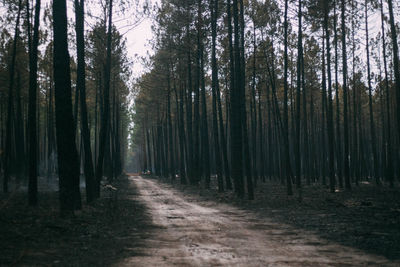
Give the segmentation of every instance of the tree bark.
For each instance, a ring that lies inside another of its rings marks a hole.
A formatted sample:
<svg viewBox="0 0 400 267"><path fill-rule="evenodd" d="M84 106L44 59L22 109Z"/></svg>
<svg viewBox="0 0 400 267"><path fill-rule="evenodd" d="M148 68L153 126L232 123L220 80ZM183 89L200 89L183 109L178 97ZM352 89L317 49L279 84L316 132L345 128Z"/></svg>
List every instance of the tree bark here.
<svg viewBox="0 0 400 267"><path fill-rule="evenodd" d="M348 110L348 99L347 76L347 59L346 36L345 14L346 12L345 6L346 0L341 0L341 23L342 45L342 54L343 74L342 72L343 80L343 85L342 83L343 91L343 106L344 128L343 134L344 138L344 169L345 187L347 190L351 190L350 177L349 154L349 133Z"/></svg>
<svg viewBox="0 0 400 267"><path fill-rule="evenodd" d="M84 149L84 168L86 187L86 198L88 203L90 203L94 200L95 196L95 180L93 163L91 146L90 141L90 130L88 124L88 120L86 98L86 84L85 61L85 54L84 31L84 0L75 0L75 15L76 23L75 28L77 41L77 89L80 93L81 119L81 138L83 143Z"/></svg>
<svg viewBox="0 0 400 267"><path fill-rule="evenodd" d="M110 94L111 63L112 35L112 18L113 0L109 0L109 5L108 27L107 40L107 51L105 71L104 86L104 103L103 118L100 130L99 151L96 168L95 195L97 199L100 195L100 183L103 176L103 168L105 152L106 148L107 140L109 140L110 118L110 102L109 98Z"/></svg>
<svg viewBox="0 0 400 267"><path fill-rule="evenodd" d="M37 109L36 105L37 97L37 84L38 52L39 30L41 2L40 0L36 0L35 13L34 23L33 30L33 41L29 48L29 110L28 114L29 136L29 182L28 186L29 198L29 205L36 206L38 201L37 196L37 177L38 173L37 166L37 134L36 115ZM29 13L29 1L27 1L28 15ZM28 23L30 23L29 20L29 14L28 17ZM30 35L30 31L28 34Z"/></svg>
<svg viewBox="0 0 400 267"><path fill-rule="evenodd" d="M54 69L55 89L56 111L56 130L57 138L58 158L60 197L60 210L62 215L72 215L77 202L76 187L80 183L76 184L76 180L79 180L79 167L78 154L76 148L72 107L71 90L70 61L68 49L67 32L66 0L53 0L53 20L54 42Z"/></svg>
<svg viewBox="0 0 400 267"><path fill-rule="evenodd" d="M9 77L8 100L7 114L6 131L5 157L4 168L4 172L3 189L4 193L8 193L8 185L10 176L11 168L11 164L12 160L11 159L12 149L11 145L12 141L12 133L14 110L14 99L13 94L14 86L15 66L17 50L17 46L19 35L19 31L20 21L22 6L22 0L19 0L18 5L18 11L16 23L15 28L10 65Z"/></svg>

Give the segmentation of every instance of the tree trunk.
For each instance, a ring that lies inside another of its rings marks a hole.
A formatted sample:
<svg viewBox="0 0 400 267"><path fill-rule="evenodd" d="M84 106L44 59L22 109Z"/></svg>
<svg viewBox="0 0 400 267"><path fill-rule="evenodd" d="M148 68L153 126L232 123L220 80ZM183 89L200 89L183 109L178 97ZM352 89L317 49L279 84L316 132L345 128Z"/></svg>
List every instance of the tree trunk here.
<svg viewBox="0 0 400 267"><path fill-rule="evenodd" d="M385 139L385 144L387 152L387 162L385 174L386 180L389 181L391 187L395 186L394 185L394 180L393 157L393 151L391 137L391 122L390 101L391 97L390 96L389 82L389 78L387 66L386 49L384 19L383 4L383 0L380 0L381 22L382 37L383 57L384 64L385 80L386 104L387 128L387 135L383 137Z"/></svg>
<svg viewBox="0 0 400 267"><path fill-rule="evenodd" d="M344 178L345 186L347 190L351 190L350 177L350 173L349 150L349 120L347 112L348 106L347 100L348 96L347 83L347 66L346 31L346 0L342 0L341 5L342 33L342 49L343 79L343 115L344 127L343 131L344 143Z"/></svg>
<svg viewBox="0 0 400 267"><path fill-rule="evenodd" d="M334 5L334 35L335 57L335 80L336 114L336 135L337 140L336 144L337 148L337 172L339 184L339 188L343 188L343 170L342 166L343 164L342 141L341 135L340 114L340 106L338 74L338 46L337 23L337 1L335 0Z"/></svg>
<svg viewBox="0 0 400 267"><path fill-rule="evenodd" d="M376 143L377 142L376 137L374 120L372 93L371 74L370 63L369 40L368 17L368 4L367 0L365 0L365 19L366 41L367 64L367 78L368 84L369 106L370 129L371 133L371 141L373 158L373 162L374 170L373 174L375 178L376 184L378 185L380 184L377 152Z"/></svg>
<svg viewBox="0 0 400 267"><path fill-rule="evenodd" d="M240 40L240 76L240 83L236 84L239 86L240 90L241 111L242 121L242 125L243 137L242 137L244 149L244 164L246 177L248 196L250 200L254 199L254 195L253 180L251 166L251 155L249 149L249 141L247 120L246 97L246 74L246 70L245 63L246 65L245 56L245 32L244 9L243 0L239 0L240 12L240 32L239 36Z"/></svg>
<svg viewBox="0 0 400 267"><path fill-rule="evenodd" d="M11 168L11 164L12 160L11 159L12 149L11 145L12 141L13 113L14 115L14 100L13 94L14 86L15 66L17 50L17 44L19 36L19 29L20 19L22 7L22 0L19 0L18 7L18 12L15 29L10 66L9 77L8 100L7 114L6 131L5 159L4 166L4 172L3 189L4 193L8 193L8 186L10 175Z"/></svg>
<svg viewBox="0 0 400 267"><path fill-rule="evenodd" d="M88 124L88 120L86 100L86 85L85 62L85 54L84 31L84 0L75 0L75 15L76 23L75 28L77 41L77 89L80 93L81 119L81 138L83 143L84 149L84 169L86 185L86 198L88 203L90 203L94 200L95 196L95 180L93 163L91 146L90 141L90 130Z"/></svg>
<svg viewBox="0 0 400 267"><path fill-rule="evenodd" d="M62 215L72 215L78 201L76 193L76 186L80 185L75 183L79 178L79 167L78 154L76 150L73 115L72 110L70 66L67 37L67 25L66 0L53 0L53 7L54 53L54 69L55 89L56 111L56 125L58 156L59 177L60 195L60 210Z"/></svg>
<svg viewBox="0 0 400 267"><path fill-rule="evenodd" d="M103 176L103 168L104 158L107 141L109 138L110 111L110 103L109 99L110 89L111 67L112 31L112 16L113 0L110 0L109 3L108 32L107 35L107 53L105 70L104 87L104 103L103 118L100 130L99 151L97 162L96 171L95 196L97 199L100 195L100 182Z"/></svg>
<svg viewBox="0 0 400 267"><path fill-rule="evenodd" d="M396 94L397 102L397 106L396 110L397 114L397 121L398 135L399 141L400 139L400 72L399 55L399 51L397 38L397 34L394 17L393 6L392 0L388 0L389 12L390 24L392 41L393 53L393 63L394 69Z"/></svg>
<svg viewBox="0 0 400 267"><path fill-rule="evenodd" d="M302 74L301 70L303 54L302 35L302 0L298 0L298 7L299 8L298 15L298 49L297 72L297 79L296 102L296 137L295 146L296 168L296 186L299 191L299 199L301 200L302 196L301 195L301 169L302 161L300 153L301 137L300 131L301 123L300 124L301 118L301 74ZM303 119L306 120L306 118Z"/></svg>
<svg viewBox="0 0 400 267"><path fill-rule="evenodd" d="M243 163L243 156L242 151L243 147L242 126L241 101L240 102L241 90L240 86L241 84L241 64L239 41L239 24L238 5L237 0L233 0L233 9L234 31L234 46L229 48L234 50L234 71L230 73L235 77L234 85L231 89L230 95L231 97L230 117L231 149L231 172L235 187L235 191L240 198L244 197Z"/></svg>
<svg viewBox="0 0 400 267"><path fill-rule="evenodd" d="M35 12L34 25L33 41L31 45L29 45L29 91L29 110L28 114L29 136L29 182L28 186L29 198L29 205L36 206L38 201L37 198L37 177L38 173L37 166L37 131L36 118L37 84L37 70L38 52L39 30L41 2L40 0L36 0ZM28 24L29 22L29 1L27 1L28 17ZM30 32L27 33L30 35Z"/></svg>
<svg viewBox="0 0 400 267"><path fill-rule="evenodd" d="M218 87L219 87L218 69L216 55L216 44L217 30L218 4L218 0L210 0L211 17L212 39L212 93L212 111L213 129L214 149L217 179L218 183L218 192L224 192L224 186L222 174L222 165L220 143L218 128L217 107L217 92L219 93Z"/></svg>
<svg viewBox="0 0 400 267"><path fill-rule="evenodd" d="M285 161L284 174L286 177L287 195L293 195L292 186L292 179L293 173L292 175L290 165L289 142L289 132L288 109L288 104L287 106L288 100L288 0L285 0L284 23L284 132L284 147Z"/></svg>
<svg viewBox="0 0 400 267"><path fill-rule="evenodd" d="M325 19L324 19L326 39L327 66L328 82L328 104L327 121L328 135L329 143L328 141L329 159L329 180L330 192L333 193L335 192L335 186L336 182L335 175L335 159L334 155L335 139L334 135L333 114L332 91L331 58L330 43L329 20L329 10L328 3L326 3L325 10Z"/></svg>

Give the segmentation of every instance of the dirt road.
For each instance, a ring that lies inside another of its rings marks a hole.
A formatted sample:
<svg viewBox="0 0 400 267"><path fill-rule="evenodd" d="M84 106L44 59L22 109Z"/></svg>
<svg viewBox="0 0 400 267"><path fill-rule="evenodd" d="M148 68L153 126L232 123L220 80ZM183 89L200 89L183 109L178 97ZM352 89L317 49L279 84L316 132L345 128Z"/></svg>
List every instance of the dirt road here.
<svg viewBox="0 0 400 267"><path fill-rule="evenodd" d="M359 250L341 245L322 239L313 233L274 221L258 218L252 213L231 206L208 202L198 202L195 196L187 196L167 185L160 183L153 179L146 179L139 176L131 176L129 180L137 185L138 195L132 196L145 204L151 214L154 223L157 227L146 240L144 248L139 248L135 257L127 258L115 264L119 266L367 266L399 266L400 262L394 263L383 257L367 254Z"/></svg>

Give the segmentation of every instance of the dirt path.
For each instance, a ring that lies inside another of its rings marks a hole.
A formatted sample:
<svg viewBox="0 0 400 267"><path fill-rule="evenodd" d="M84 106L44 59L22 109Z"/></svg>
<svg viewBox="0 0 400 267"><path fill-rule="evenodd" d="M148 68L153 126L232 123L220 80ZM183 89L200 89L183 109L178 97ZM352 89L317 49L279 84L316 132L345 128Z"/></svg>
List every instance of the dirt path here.
<svg viewBox="0 0 400 267"><path fill-rule="evenodd" d="M313 233L297 229L292 226L278 223L272 220L259 219L253 214L228 205L207 202L203 203L197 202L194 196L186 196L170 187L153 179L147 179L137 176L133 176L129 178L138 187L138 194L134 196L144 203L148 208L155 225L159 226L146 241L146 246L139 249L138 256L125 259L116 265L122 266L247 266L396 266L400 264L392 262L383 257L367 254L359 250L334 243L320 238Z"/></svg>

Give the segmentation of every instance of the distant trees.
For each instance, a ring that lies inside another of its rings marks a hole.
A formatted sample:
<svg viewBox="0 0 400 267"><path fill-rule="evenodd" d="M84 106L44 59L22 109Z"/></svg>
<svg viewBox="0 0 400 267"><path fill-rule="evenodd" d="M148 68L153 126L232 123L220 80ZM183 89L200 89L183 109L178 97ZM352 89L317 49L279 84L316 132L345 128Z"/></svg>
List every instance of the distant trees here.
<svg viewBox="0 0 400 267"><path fill-rule="evenodd" d="M386 82L388 89L383 92L377 79L378 66L371 63L370 54L397 47L396 26L394 22L390 46L384 36L382 45L371 45L369 14L389 12L393 7L389 0L387 8L368 1L297 1L297 8L289 1L220 1L209 1L190 1L184 4L179 1L166 1L161 4L154 27L157 38L155 42L156 54L151 60L151 69L137 81L138 95L136 100L134 142L145 166L161 175L163 166L178 161L179 171L169 170L169 177L188 177L190 181L201 181L205 187L216 186L222 193L224 176L228 190L231 177L237 196L253 198L253 186L264 176L287 185L287 194L293 194L292 184L300 191L303 181L308 185L316 183L327 185L332 193L343 188L350 190L353 184L372 178L378 183L391 181L391 174L399 176L391 165L399 155L389 152L399 144L392 137L393 113L399 101L390 100L390 93L395 91L395 79L391 80L388 70L380 80ZM169 94L169 76L181 89L181 94ZM359 37L365 38L366 61L360 56ZM179 136L179 150L176 143L165 144L171 136ZM385 63L386 67L396 72L394 55L391 65ZM383 17L381 30L383 34L389 25ZM174 99L178 104L175 110L167 108ZM288 13L297 10L297 23ZM387 175L382 175L380 164L386 165ZM211 165L207 167L205 155L211 155ZM147 131L154 141L145 143ZM216 179L208 180L208 167ZM175 118L176 127L169 125ZM379 142L386 143L387 149L381 146ZM209 130L207 122L212 126Z"/></svg>

